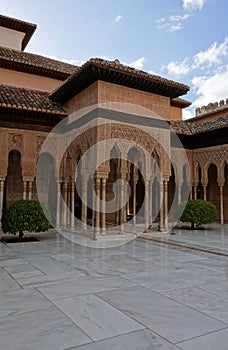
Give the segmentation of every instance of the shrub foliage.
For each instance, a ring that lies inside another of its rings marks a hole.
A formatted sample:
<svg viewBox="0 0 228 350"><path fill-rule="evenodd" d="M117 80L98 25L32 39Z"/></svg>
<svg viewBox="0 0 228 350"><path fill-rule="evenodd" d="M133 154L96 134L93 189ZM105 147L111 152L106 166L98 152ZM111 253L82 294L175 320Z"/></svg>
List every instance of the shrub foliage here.
<svg viewBox="0 0 228 350"><path fill-rule="evenodd" d="M50 222L48 221L47 217L50 217L46 208L42 208L39 202L32 200L20 200L11 204L3 209L2 218L1 220L2 224L2 229L4 233L15 234L19 233L19 237L22 238L24 231L35 232L42 232L48 230L51 226ZM45 213L47 216L46 218Z"/></svg>
<svg viewBox="0 0 228 350"><path fill-rule="evenodd" d="M192 227L193 228L194 228L194 224L199 225L213 222L216 218L216 209L215 205L208 201L200 200L202 199L198 199L196 200L190 200L186 202L183 202L179 205L178 210L178 216L181 222L190 222Z"/></svg>

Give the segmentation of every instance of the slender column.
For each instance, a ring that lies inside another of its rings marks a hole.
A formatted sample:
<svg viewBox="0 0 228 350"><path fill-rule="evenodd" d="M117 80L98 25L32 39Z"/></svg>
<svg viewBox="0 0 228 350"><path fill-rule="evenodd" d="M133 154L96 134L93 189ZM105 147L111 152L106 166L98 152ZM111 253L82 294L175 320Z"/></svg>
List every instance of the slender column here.
<svg viewBox="0 0 228 350"><path fill-rule="evenodd" d="M68 184L66 181L63 185L63 196L64 200L63 205L63 225L67 225L67 194Z"/></svg>
<svg viewBox="0 0 228 350"><path fill-rule="evenodd" d="M87 223L87 180L84 176L82 180L82 193L83 191L82 196L82 218L83 226L86 227Z"/></svg>
<svg viewBox="0 0 228 350"><path fill-rule="evenodd" d="M193 198L193 187L191 183L190 185L189 198L191 201Z"/></svg>
<svg viewBox="0 0 228 350"><path fill-rule="evenodd" d="M0 228L1 226L1 221L3 206L3 202L4 194L3 196L4 192L4 180L0 180Z"/></svg>
<svg viewBox="0 0 228 350"><path fill-rule="evenodd" d="M194 185L194 199L197 199L197 185Z"/></svg>
<svg viewBox="0 0 228 350"><path fill-rule="evenodd" d="M133 223L135 226L136 222L136 192L137 180L133 180Z"/></svg>
<svg viewBox="0 0 228 350"><path fill-rule="evenodd" d="M121 183L120 188L121 186L120 201L120 234L123 234L124 232L124 208L125 210L124 201L124 179L121 179Z"/></svg>
<svg viewBox="0 0 228 350"><path fill-rule="evenodd" d="M153 191L153 182L154 181L150 180L149 185L149 227L152 227L153 221L153 197L152 199Z"/></svg>
<svg viewBox="0 0 228 350"><path fill-rule="evenodd" d="M223 186L220 186L220 220L221 224L224 224L224 205L223 190Z"/></svg>
<svg viewBox="0 0 228 350"><path fill-rule="evenodd" d="M59 182L57 182L57 196L56 211L56 228L59 228L60 226L60 206L61 190L61 183Z"/></svg>
<svg viewBox="0 0 228 350"><path fill-rule="evenodd" d="M101 225L102 229L101 230L102 235L105 235L106 233L106 178L102 178L101 182L102 188L101 194L102 198L101 207Z"/></svg>
<svg viewBox="0 0 228 350"><path fill-rule="evenodd" d="M159 184L157 180L156 179L155 188L155 197L156 195L155 202L155 218L158 217L159 209Z"/></svg>
<svg viewBox="0 0 228 350"><path fill-rule="evenodd" d="M75 196L75 184L73 181L71 184L71 228L73 229L75 226L75 217L74 212Z"/></svg>
<svg viewBox="0 0 228 350"><path fill-rule="evenodd" d="M96 215L95 230L95 234L99 234L100 232L100 178L96 178Z"/></svg>
<svg viewBox="0 0 228 350"><path fill-rule="evenodd" d="M32 186L33 182L31 181L29 181L29 195L28 199L31 200L32 198Z"/></svg>
<svg viewBox="0 0 228 350"><path fill-rule="evenodd" d="M203 186L203 198L206 202L207 198L207 186Z"/></svg>
<svg viewBox="0 0 228 350"><path fill-rule="evenodd" d="M71 183L68 184L67 197L67 209L68 207L67 216L67 225L69 225L70 227L71 221L71 209L70 211L71 207Z"/></svg>
<svg viewBox="0 0 228 350"><path fill-rule="evenodd" d="M149 212L148 208L149 204L149 181L147 180L145 180L145 208L144 217L145 227L145 231L147 231L149 224Z"/></svg>
<svg viewBox="0 0 228 350"><path fill-rule="evenodd" d="M182 186L180 185L178 185L178 206L181 202L181 190Z"/></svg>
<svg viewBox="0 0 228 350"><path fill-rule="evenodd" d="M159 231L162 232L164 231L164 217L163 208L164 210L163 201L163 184L161 181L160 186L160 208L159 223Z"/></svg>
<svg viewBox="0 0 228 350"><path fill-rule="evenodd" d="M168 231L168 185L167 181L164 181L164 230L167 231Z"/></svg>
<svg viewBox="0 0 228 350"><path fill-rule="evenodd" d="M27 188L27 181L23 181L23 200L26 200Z"/></svg>

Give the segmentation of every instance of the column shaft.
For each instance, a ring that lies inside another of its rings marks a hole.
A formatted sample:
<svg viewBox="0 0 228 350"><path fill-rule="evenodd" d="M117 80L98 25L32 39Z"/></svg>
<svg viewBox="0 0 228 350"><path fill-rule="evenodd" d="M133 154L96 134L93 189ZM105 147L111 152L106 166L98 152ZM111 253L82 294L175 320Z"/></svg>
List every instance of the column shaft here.
<svg viewBox="0 0 228 350"><path fill-rule="evenodd" d="M220 186L220 220L221 224L224 224L224 205L223 190L223 186Z"/></svg>
<svg viewBox="0 0 228 350"><path fill-rule="evenodd" d="M75 226L75 221L74 208L75 204L74 206L75 202L75 184L73 181L71 184L71 228L73 229Z"/></svg>
<svg viewBox="0 0 228 350"><path fill-rule="evenodd" d="M100 233L100 178L96 178L96 216L95 229L95 233L98 234Z"/></svg>
<svg viewBox="0 0 228 350"><path fill-rule="evenodd" d="M163 199L164 201L163 194L163 184L161 181L160 186L160 207L159 224L159 231L162 232L164 231L164 214L163 209L164 211Z"/></svg>
<svg viewBox="0 0 228 350"><path fill-rule="evenodd" d="M106 231L106 178L102 178L101 182L102 188L102 193L101 191L102 196L101 209L101 225L102 229L101 230L102 235L105 235Z"/></svg>
<svg viewBox="0 0 228 350"><path fill-rule="evenodd" d="M0 228L1 226L1 222L2 214L3 206L4 190L4 180L0 180Z"/></svg>
<svg viewBox="0 0 228 350"><path fill-rule="evenodd" d="M164 230L167 231L168 231L168 185L167 181L164 181Z"/></svg>
<svg viewBox="0 0 228 350"><path fill-rule="evenodd" d="M57 196L56 211L56 227L59 228L60 226L60 207L61 191L61 183L59 182L57 182Z"/></svg>

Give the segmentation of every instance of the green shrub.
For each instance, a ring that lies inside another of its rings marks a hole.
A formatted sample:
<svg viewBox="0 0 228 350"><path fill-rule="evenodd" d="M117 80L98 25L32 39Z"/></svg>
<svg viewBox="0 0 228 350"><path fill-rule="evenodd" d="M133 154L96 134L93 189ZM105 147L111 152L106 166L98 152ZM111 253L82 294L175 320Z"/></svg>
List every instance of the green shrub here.
<svg viewBox="0 0 228 350"><path fill-rule="evenodd" d="M48 221L47 217L50 217L48 209L44 207L42 210L42 208L39 202L31 200L20 200L11 204L3 209L2 218L1 220L2 224L2 229L4 233L15 234L19 233L19 237L22 238L23 236L23 231L36 232L42 232L48 230L51 226L50 222ZM45 215L43 211L43 209L45 211Z"/></svg>
<svg viewBox="0 0 228 350"><path fill-rule="evenodd" d="M194 228L194 224L199 225L213 222L216 218L216 209L215 205L208 201L200 200L202 199L198 199L196 200L190 200L186 202L182 202L178 207L178 216L180 221L183 222L189 222L191 223L191 227Z"/></svg>

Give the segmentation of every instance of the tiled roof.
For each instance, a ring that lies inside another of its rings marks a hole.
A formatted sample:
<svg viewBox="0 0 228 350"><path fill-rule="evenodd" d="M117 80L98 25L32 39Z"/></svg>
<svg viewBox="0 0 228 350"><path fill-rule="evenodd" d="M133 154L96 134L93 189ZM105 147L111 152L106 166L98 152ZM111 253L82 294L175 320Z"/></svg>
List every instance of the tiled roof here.
<svg viewBox="0 0 228 350"><path fill-rule="evenodd" d="M38 112L48 114L68 115L67 114L63 107L49 99L49 93L41 91L24 88L13 87L11 86L0 84L0 108L4 108L18 110L22 110L34 112Z"/></svg>
<svg viewBox="0 0 228 350"><path fill-rule="evenodd" d="M228 127L228 114L224 114L226 115L215 118L217 119L207 120L209 121L197 120L195 122L193 118L191 121L187 122L191 129L192 134L205 133L203 132L211 131L216 129L220 129L226 127Z"/></svg>
<svg viewBox="0 0 228 350"><path fill-rule="evenodd" d="M174 120L176 121L172 121L170 122L171 130L172 131L176 133L176 134L180 134L191 135L191 131L188 126L188 123L185 121L177 120L179 121Z"/></svg>
<svg viewBox="0 0 228 350"><path fill-rule="evenodd" d="M25 33L25 35L22 42L22 48L20 49L24 50L37 27L35 24L27 22L13 18L6 16L0 15L0 26L17 31Z"/></svg>
<svg viewBox="0 0 228 350"><path fill-rule="evenodd" d="M189 86L151 74L126 66L122 64L117 60L113 61L109 61L96 58L93 58L88 61L80 68L59 87L55 90L51 96L52 99L61 103L65 103L65 102L97 80L100 80L120 85L129 87L140 90L158 94L172 98L175 98L181 95L186 94L189 90Z"/></svg>
<svg viewBox="0 0 228 350"><path fill-rule="evenodd" d="M172 121L170 122L171 128L175 133L180 134L189 135L193 135L203 133L214 130L223 128L228 127L228 114L223 115L225 116L221 116L211 120L207 120L203 121L198 118L184 121Z"/></svg>
<svg viewBox="0 0 228 350"><path fill-rule="evenodd" d="M50 77L62 80L68 79L67 78L78 70L78 67L64 62L52 59L39 55L20 51L0 46L0 67L20 71L27 72L33 74Z"/></svg>

